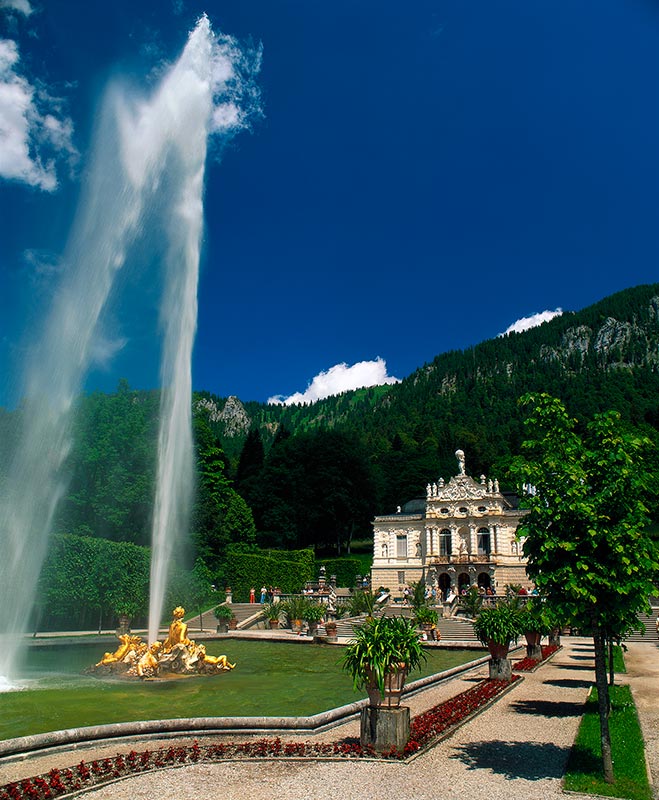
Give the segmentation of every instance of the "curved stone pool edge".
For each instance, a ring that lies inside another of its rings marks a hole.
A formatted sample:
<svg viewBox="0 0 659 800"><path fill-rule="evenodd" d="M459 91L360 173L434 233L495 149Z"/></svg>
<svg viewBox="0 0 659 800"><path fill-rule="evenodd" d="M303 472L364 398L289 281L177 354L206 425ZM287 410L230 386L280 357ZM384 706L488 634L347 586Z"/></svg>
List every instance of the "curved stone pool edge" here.
<svg viewBox="0 0 659 800"><path fill-rule="evenodd" d="M147 740L151 738L165 738L199 734L225 734L240 733L254 735L265 733L318 733L358 715L360 711L369 701L365 699L310 716L298 717L203 717L118 723L69 729L21 737L0 741L0 759L5 760L23 759L49 751L54 752L62 749L71 750L113 741ZM478 668L489 661L489 655L430 676L423 677L409 683L404 689L404 696L411 696L427 688Z"/></svg>

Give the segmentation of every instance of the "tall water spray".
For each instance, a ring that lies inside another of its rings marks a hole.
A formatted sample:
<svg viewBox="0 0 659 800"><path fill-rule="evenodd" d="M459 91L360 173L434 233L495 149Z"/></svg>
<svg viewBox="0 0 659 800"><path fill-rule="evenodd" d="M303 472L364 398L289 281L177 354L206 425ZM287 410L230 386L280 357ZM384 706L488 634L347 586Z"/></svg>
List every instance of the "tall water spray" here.
<svg viewBox="0 0 659 800"><path fill-rule="evenodd" d="M61 471L70 449L73 407L92 359L101 317L130 248L136 239L148 241L163 229L169 231L165 260L165 288L161 311L163 333L162 394L157 483L153 527L149 639L155 639L161 614L169 562L178 537L187 529L192 487L191 384L191 355L196 326L198 269L203 222L203 190L208 137L212 132L227 136L244 127L257 97L251 80L258 69L258 58L250 62L230 38L215 36L205 15L191 33L180 59L171 67L149 99L140 99L118 86L109 91L98 122L94 154L76 220L65 255L65 275L40 338L27 362L21 418L21 433L9 473L0 495L0 605L3 615L0 654L0 688L14 673L23 634L26 630L57 504L67 487Z"/></svg>

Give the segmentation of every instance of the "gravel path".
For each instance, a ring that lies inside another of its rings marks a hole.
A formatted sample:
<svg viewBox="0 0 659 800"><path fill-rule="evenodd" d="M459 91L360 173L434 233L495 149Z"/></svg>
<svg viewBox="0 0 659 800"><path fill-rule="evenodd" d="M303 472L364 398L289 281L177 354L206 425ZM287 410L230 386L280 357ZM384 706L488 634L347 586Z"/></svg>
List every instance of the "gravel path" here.
<svg viewBox="0 0 659 800"><path fill-rule="evenodd" d="M214 794L226 800L268 796L290 800L325 800L329 795L374 800L392 796L404 800L464 800L471 797L486 800L547 800L563 796L561 780L593 675L593 650L587 639L563 638L564 647L551 662L525 677L511 692L448 738L409 763L354 761L243 761L193 765L140 775L85 792L85 800L118 800L127 796L134 800L170 797L179 800L202 800ZM627 679L631 683L641 715L652 772L659 777L658 650L651 644L629 645ZM414 715L473 684L483 675L482 669L449 684L419 693L407 701ZM117 744L106 750L53 755L49 764L31 760L8 766L25 776L50 767L69 765L84 755L85 760L118 752ZM332 739L358 735L358 723L353 721L318 736L305 739Z"/></svg>

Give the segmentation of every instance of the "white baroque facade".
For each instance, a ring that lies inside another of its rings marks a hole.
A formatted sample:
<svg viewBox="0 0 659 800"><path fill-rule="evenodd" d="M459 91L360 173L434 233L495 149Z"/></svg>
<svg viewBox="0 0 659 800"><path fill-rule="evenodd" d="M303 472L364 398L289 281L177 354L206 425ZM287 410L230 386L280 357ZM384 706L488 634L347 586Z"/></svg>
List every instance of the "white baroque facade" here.
<svg viewBox="0 0 659 800"><path fill-rule="evenodd" d="M405 586L420 580L438 588L438 597L446 597L452 587L459 592L462 588L477 585L501 594L507 584L520 584L529 590L533 587L527 576L521 543L515 535L523 511L517 508L516 498L501 493L498 482L483 475L477 481L466 474L464 452L457 450L458 473L446 483L443 478L427 486L425 499L412 501L394 514L374 517L374 550L371 584L375 589L382 586L389 590L394 598L400 597Z"/></svg>

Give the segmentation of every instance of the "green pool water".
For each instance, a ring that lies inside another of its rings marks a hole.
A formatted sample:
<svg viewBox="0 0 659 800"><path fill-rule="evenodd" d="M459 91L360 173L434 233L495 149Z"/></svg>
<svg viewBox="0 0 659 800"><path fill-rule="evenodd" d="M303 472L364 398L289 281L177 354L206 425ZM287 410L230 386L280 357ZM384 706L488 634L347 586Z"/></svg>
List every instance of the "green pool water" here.
<svg viewBox="0 0 659 800"><path fill-rule="evenodd" d="M109 680L80 675L81 671L104 655L98 645L75 645L30 648L21 690L0 693L0 739L83 726L129 721L207 716L308 716L357 700L366 695L353 691L350 677L339 666L344 648L324 645L308 645L228 639L206 643L209 655L225 654L238 665L234 670L212 677L196 677L150 682ZM422 669L411 674L408 680L436 673L478 657L479 653L468 650L429 650L427 661Z"/></svg>

